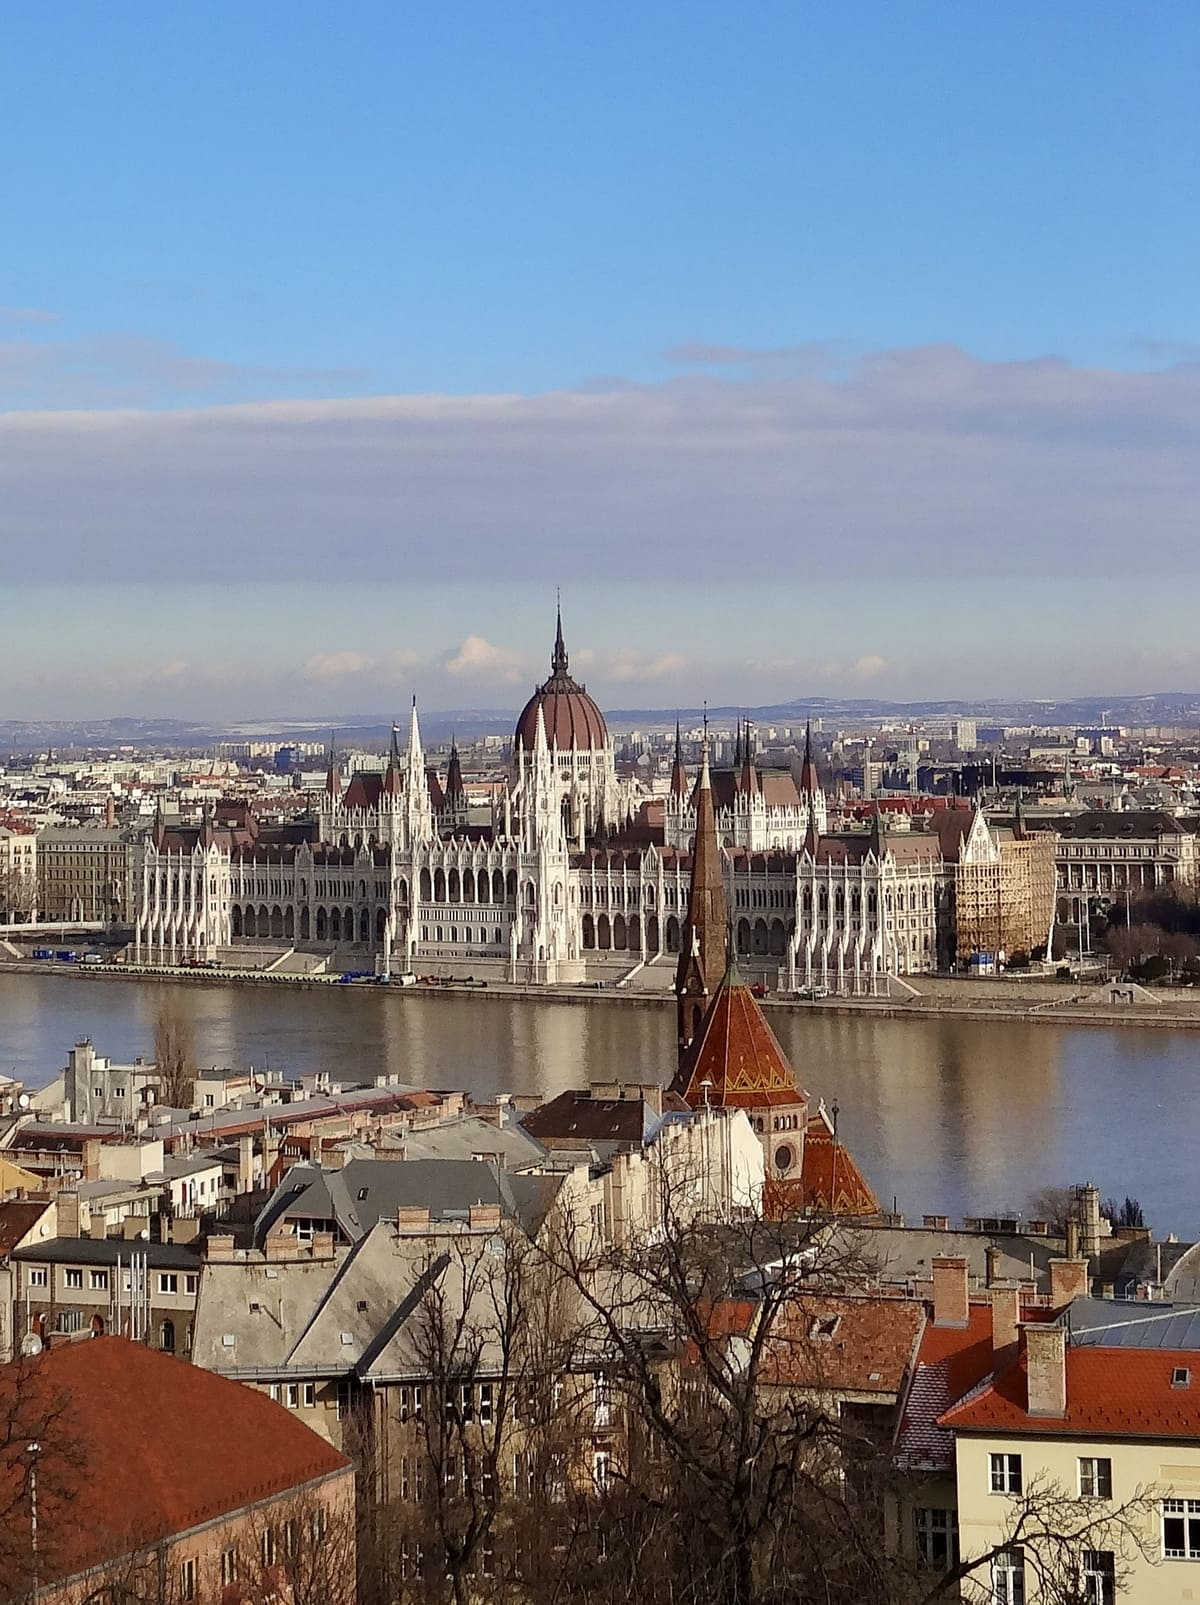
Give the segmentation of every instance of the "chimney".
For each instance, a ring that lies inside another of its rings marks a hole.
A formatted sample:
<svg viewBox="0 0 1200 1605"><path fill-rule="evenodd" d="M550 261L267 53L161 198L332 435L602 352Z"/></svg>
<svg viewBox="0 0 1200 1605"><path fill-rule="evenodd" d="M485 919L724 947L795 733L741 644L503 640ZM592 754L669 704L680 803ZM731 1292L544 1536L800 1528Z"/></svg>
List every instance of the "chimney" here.
<svg viewBox="0 0 1200 1605"><path fill-rule="evenodd" d="M1062 1257L1051 1260L1049 1266L1051 1303L1057 1309L1064 1307L1076 1298L1087 1294L1090 1286L1089 1263L1086 1259Z"/></svg>
<svg viewBox="0 0 1200 1605"><path fill-rule="evenodd" d="M1061 1325L1033 1322L1022 1324L1026 1348L1027 1380L1027 1408L1030 1415L1062 1418L1066 1413L1066 1331Z"/></svg>
<svg viewBox="0 0 1200 1605"><path fill-rule="evenodd" d="M1066 1222L1066 1233L1065 1254L1068 1259L1073 1259L1079 1257L1080 1228L1077 1219L1071 1218Z"/></svg>
<svg viewBox="0 0 1200 1605"><path fill-rule="evenodd" d="M275 1232L268 1235L265 1244L265 1257L268 1262L277 1262L295 1260L300 1257L300 1246L298 1240L293 1236L284 1232Z"/></svg>
<svg viewBox="0 0 1200 1605"><path fill-rule="evenodd" d="M235 1237L231 1234L216 1234L208 1237L205 1246L205 1259L210 1262L223 1263L232 1262L235 1257Z"/></svg>
<svg viewBox="0 0 1200 1605"><path fill-rule="evenodd" d="M935 1257L932 1261L932 1286L934 1317L934 1325L941 1327L967 1327L969 1317L968 1260L964 1257Z"/></svg>
<svg viewBox="0 0 1200 1605"><path fill-rule="evenodd" d="M501 1211L499 1205L485 1205L479 1202L469 1207L469 1225L472 1230L498 1230L501 1223Z"/></svg>
<svg viewBox="0 0 1200 1605"><path fill-rule="evenodd" d="M663 1098L664 1088L657 1083L643 1084L642 1091L643 1099L648 1109L656 1115L661 1115L663 1111Z"/></svg>
<svg viewBox="0 0 1200 1605"><path fill-rule="evenodd" d="M57 1195L57 1235L61 1238L80 1238L83 1234L83 1208L79 1193L75 1188L62 1188Z"/></svg>
<svg viewBox="0 0 1200 1605"><path fill-rule="evenodd" d="M254 1140L252 1132L240 1134L238 1146L238 1172L237 1193L242 1194L252 1192L254 1184Z"/></svg>
<svg viewBox="0 0 1200 1605"><path fill-rule="evenodd" d="M927 1230L949 1231L949 1216L925 1214L923 1218L923 1225Z"/></svg>
<svg viewBox="0 0 1200 1605"><path fill-rule="evenodd" d="M396 1225L400 1232L428 1232L430 1224L430 1214L427 1206L400 1206L397 1211Z"/></svg>
<svg viewBox="0 0 1200 1605"><path fill-rule="evenodd" d="M100 1179L100 1154L101 1144L98 1138L86 1138L82 1145L82 1157L83 1179L87 1181L95 1181Z"/></svg>
<svg viewBox="0 0 1200 1605"><path fill-rule="evenodd" d="M323 1231L313 1233L311 1244L311 1251L313 1260L321 1260L332 1259L334 1255L335 1238L333 1232Z"/></svg>
<svg viewBox="0 0 1200 1605"><path fill-rule="evenodd" d="M1101 1226L1099 1189L1093 1184L1087 1184L1079 1189L1080 1228L1080 1253L1089 1258L1099 1254L1101 1245Z"/></svg>
<svg viewBox="0 0 1200 1605"><path fill-rule="evenodd" d="M1016 1283L996 1282L990 1290L992 1325L993 1370L998 1372L1016 1358L1019 1348L1020 1304L1020 1289Z"/></svg>
<svg viewBox="0 0 1200 1605"><path fill-rule="evenodd" d="M1000 1279L999 1272L1000 1250L995 1244L989 1244L985 1251L985 1285L991 1289Z"/></svg>

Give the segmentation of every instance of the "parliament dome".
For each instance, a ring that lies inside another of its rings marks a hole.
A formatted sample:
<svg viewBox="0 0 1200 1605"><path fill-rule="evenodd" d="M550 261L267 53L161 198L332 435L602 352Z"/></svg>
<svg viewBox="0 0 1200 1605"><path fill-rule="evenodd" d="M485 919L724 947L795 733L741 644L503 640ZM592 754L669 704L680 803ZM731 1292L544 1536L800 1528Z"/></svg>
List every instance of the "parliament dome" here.
<svg viewBox="0 0 1200 1605"><path fill-rule="evenodd" d="M548 744L562 751L604 751L608 744L607 726L600 709L584 688L570 676L560 614L552 657L550 678L536 690L520 714L514 734L514 747L532 751L536 742L537 716L541 709Z"/></svg>

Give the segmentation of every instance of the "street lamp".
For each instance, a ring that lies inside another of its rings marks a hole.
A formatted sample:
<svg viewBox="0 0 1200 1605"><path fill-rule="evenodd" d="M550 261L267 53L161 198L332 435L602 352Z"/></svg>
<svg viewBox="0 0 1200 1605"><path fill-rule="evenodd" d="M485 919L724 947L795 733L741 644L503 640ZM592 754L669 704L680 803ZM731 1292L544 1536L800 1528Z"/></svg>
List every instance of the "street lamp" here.
<svg viewBox="0 0 1200 1605"><path fill-rule="evenodd" d="M30 1502L30 1530L32 1577L31 1605L37 1605L40 1590L39 1565L37 1499L37 1467L41 1444L37 1441L30 1441L25 1448L30 1459L29 1474Z"/></svg>

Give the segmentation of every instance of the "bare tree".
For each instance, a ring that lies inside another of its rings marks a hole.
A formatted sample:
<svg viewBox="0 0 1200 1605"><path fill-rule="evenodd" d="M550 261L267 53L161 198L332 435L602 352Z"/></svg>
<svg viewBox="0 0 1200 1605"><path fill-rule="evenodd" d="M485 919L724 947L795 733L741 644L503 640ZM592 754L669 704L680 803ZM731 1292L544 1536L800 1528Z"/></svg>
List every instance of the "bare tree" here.
<svg viewBox="0 0 1200 1605"><path fill-rule="evenodd" d="M156 1011L153 1028L155 1064L159 1075L158 1101L174 1108L190 1109L193 1095L194 1060L192 1022L177 1001L164 1000Z"/></svg>

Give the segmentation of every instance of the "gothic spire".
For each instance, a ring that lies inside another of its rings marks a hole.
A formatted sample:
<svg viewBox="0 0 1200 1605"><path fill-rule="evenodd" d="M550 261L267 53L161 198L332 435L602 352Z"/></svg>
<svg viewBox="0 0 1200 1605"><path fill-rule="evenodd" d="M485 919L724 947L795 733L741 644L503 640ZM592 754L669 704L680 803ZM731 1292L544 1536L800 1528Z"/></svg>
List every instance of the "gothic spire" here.
<svg viewBox="0 0 1200 1605"><path fill-rule="evenodd" d="M398 743L398 729L393 720L390 741L389 757L384 779L383 788L384 794L399 795L401 788L401 767Z"/></svg>
<svg viewBox="0 0 1200 1605"><path fill-rule="evenodd" d="M686 771L683 763L680 725L677 719L676 730L674 756L671 779L671 794L680 799L686 797L687 789Z"/></svg>
<svg viewBox="0 0 1200 1605"><path fill-rule="evenodd" d="M462 798L464 790L462 778L461 764L455 739L452 735L452 740L447 773L446 795L448 800L456 802Z"/></svg>
<svg viewBox="0 0 1200 1605"><path fill-rule="evenodd" d="M683 927L676 977L678 1044L681 1077L687 1051L697 1035L709 1003L716 992L726 968L727 910L721 853L717 837L707 738L703 742L701 771L696 794L696 827L693 845L688 905Z"/></svg>
<svg viewBox="0 0 1200 1605"><path fill-rule="evenodd" d="M551 661L552 674L564 676L568 674L568 657L563 635L561 612L561 602L559 598L556 607L556 636Z"/></svg>
<svg viewBox="0 0 1200 1605"><path fill-rule="evenodd" d="M341 791L341 778L337 763L335 739L335 733L331 730L329 746L329 762L326 780L326 791L329 796L335 798L339 796Z"/></svg>

